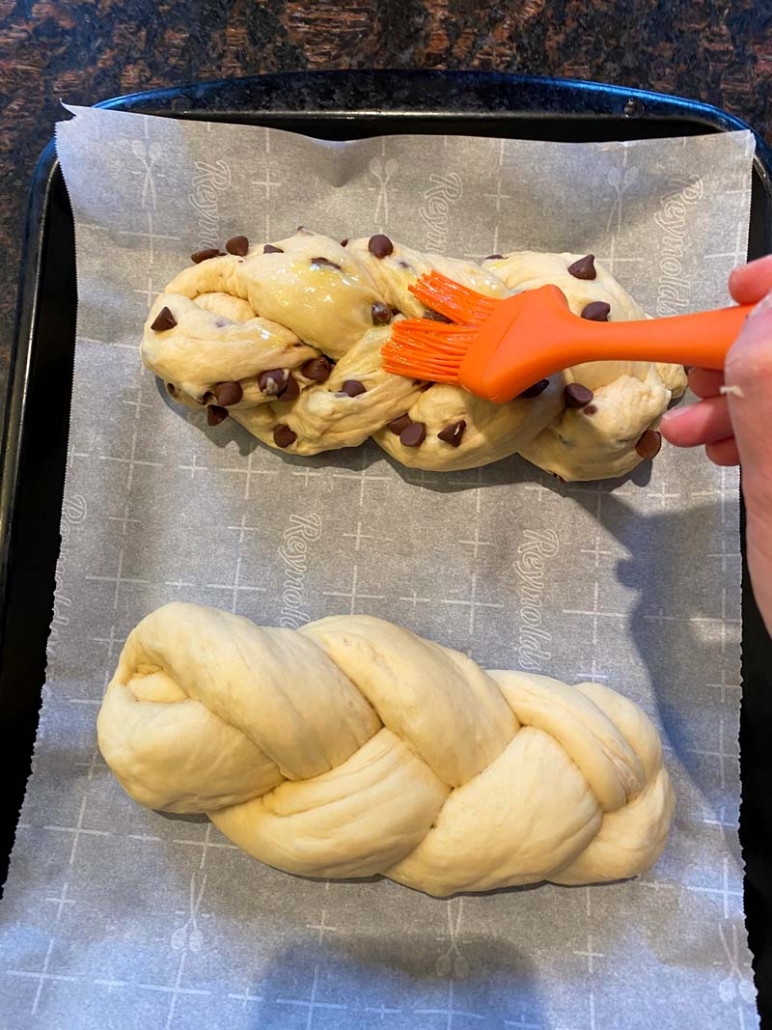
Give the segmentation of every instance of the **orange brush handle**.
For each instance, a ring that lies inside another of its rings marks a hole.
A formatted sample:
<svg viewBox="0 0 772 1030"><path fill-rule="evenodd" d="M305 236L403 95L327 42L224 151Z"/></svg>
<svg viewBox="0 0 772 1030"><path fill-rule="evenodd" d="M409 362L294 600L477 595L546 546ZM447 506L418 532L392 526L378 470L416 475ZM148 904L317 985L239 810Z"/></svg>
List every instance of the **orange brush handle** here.
<svg viewBox="0 0 772 1030"><path fill-rule="evenodd" d="M464 386L475 394L501 403L512 399L536 382L573 364L607 360L649 361L723 369L727 353L753 306L741 305L700 313L647 320L600 323L571 314L564 296L556 286L545 286L502 302L480 327L479 336L461 363L459 379Z"/></svg>

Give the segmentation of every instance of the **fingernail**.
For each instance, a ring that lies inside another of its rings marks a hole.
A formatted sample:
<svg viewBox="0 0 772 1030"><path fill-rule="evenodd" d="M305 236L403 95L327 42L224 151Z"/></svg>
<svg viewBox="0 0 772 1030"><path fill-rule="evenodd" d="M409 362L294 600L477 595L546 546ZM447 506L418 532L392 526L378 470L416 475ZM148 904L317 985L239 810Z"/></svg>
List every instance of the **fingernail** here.
<svg viewBox="0 0 772 1030"><path fill-rule="evenodd" d="M769 291L755 306L748 315L748 318L753 318L756 316L772 309L772 291Z"/></svg>
<svg viewBox="0 0 772 1030"><path fill-rule="evenodd" d="M665 424L672 423L691 411L694 405L686 405L688 406L679 407L672 409L664 413L661 420L661 424Z"/></svg>

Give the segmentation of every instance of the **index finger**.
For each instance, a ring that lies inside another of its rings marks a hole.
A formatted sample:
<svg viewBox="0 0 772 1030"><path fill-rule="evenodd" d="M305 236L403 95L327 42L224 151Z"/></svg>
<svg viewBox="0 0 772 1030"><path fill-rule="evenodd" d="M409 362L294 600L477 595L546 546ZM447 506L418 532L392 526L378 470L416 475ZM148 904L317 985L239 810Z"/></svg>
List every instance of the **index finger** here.
<svg viewBox="0 0 772 1030"><path fill-rule="evenodd" d="M697 396L701 398L706 398L719 395L721 386L724 386L724 375L723 371L700 368L692 368L688 374L688 380L691 391Z"/></svg>

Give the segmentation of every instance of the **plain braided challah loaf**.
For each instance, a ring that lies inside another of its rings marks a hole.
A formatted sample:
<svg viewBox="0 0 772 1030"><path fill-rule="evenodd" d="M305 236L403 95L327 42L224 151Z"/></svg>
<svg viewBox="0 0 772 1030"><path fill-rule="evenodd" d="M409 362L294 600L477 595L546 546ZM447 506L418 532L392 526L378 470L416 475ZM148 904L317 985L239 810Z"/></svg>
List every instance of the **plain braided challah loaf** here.
<svg viewBox="0 0 772 1030"><path fill-rule="evenodd" d="M508 404L493 404L452 385L431 385L383 371L380 351L397 317L431 315L408 290L420 275L434 269L489 296L499 297L552 282L563 290L574 313L599 320L645 318L643 311L605 268L590 255L519 253L492 256L481 263L416 252L381 235L341 243L303 229L284 241L251 247L244 236L227 241L228 253L204 252L171 282L153 306L145 326L141 355L146 365L164 380L173 399L194 408L207 408L212 425L230 415L264 443L302 456L360 444L370 437L402 464L441 471L474 468L516 453L564 480L590 480L623 475L660 448L656 426L672 398L682 395L687 381L682 367L638 362L599 362L577 366L545 380Z"/></svg>
<svg viewBox="0 0 772 1030"><path fill-rule="evenodd" d="M242 617L193 604L172 603L147 616L128 637L98 718L99 746L127 793L148 807L182 813L206 812L223 833L252 856L283 870L311 877L342 878L382 875L436 896L550 881L567 885L612 880L638 875L654 863L665 845L673 810L673 796L655 727L634 704L599 684L566 685L546 677L512 672L486 672L466 657L375 617L333 616L295 630L258 627Z"/></svg>

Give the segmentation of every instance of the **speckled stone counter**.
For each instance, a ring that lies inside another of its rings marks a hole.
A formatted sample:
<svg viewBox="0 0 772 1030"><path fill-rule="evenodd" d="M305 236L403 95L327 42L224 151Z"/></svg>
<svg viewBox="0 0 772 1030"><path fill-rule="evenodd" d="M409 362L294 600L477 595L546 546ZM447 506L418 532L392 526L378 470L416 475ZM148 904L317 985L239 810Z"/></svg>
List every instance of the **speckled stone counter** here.
<svg viewBox="0 0 772 1030"><path fill-rule="evenodd" d="M686 95L714 103L746 119L769 138L772 133L772 7L757 0L672 0L627 0L531 0L485 4L472 0L283 0L89 0L0 0L0 101L3 113L0 159L0 389L3 394L9 358L27 192L36 160L51 135L61 99L85 105L116 95L184 82L281 70L337 68L465 68L592 79Z"/></svg>

